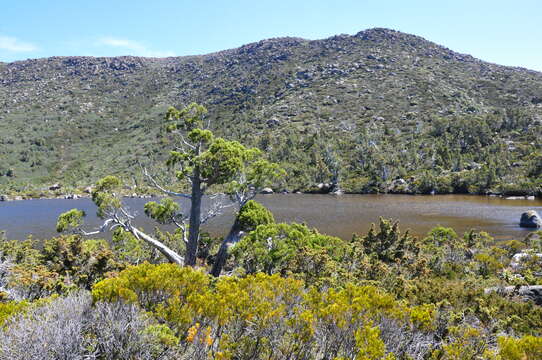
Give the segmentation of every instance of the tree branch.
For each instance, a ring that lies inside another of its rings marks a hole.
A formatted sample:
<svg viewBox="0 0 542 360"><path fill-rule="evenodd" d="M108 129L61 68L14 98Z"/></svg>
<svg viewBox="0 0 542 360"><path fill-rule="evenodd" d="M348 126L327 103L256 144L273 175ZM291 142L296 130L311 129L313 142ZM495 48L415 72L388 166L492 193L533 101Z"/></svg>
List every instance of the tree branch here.
<svg viewBox="0 0 542 360"><path fill-rule="evenodd" d="M146 168L143 168L144 175L156 188L165 193L172 196L182 197L184 198L191 199L191 196L187 194L175 192L170 190L166 189L158 184L156 180L149 174Z"/></svg>
<svg viewBox="0 0 542 360"><path fill-rule="evenodd" d="M146 242L153 247L160 251L170 262L175 263L181 266L184 266L184 258L171 249L161 242L144 233L131 225L127 225L129 226L127 230L133 234L137 239L140 239Z"/></svg>

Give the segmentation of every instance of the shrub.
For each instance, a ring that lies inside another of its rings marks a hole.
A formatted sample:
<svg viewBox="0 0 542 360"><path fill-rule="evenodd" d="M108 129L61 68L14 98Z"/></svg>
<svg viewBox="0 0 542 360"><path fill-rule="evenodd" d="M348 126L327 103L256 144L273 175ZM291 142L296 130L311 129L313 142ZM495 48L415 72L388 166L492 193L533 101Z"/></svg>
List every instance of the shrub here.
<svg viewBox="0 0 542 360"><path fill-rule="evenodd" d="M26 312L24 316L20 315L10 318L6 324L5 330L0 333L0 358L18 360L67 359L84 359L85 349L84 335L83 331L88 321L87 315L90 310L91 300L89 296L84 294L79 294L64 298L60 298L44 306L38 307Z"/></svg>
<svg viewBox="0 0 542 360"><path fill-rule="evenodd" d="M246 273L251 274L258 272L286 274L295 270L291 264L296 255L306 249L321 249L334 260L338 260L345 254L346 248L346 243L340 239L335 237L320 234L316 230L312 230L304 225L295 224L275 224L261 225L244 237L232 250L232 254L235 260L242 268Z"/></svg>

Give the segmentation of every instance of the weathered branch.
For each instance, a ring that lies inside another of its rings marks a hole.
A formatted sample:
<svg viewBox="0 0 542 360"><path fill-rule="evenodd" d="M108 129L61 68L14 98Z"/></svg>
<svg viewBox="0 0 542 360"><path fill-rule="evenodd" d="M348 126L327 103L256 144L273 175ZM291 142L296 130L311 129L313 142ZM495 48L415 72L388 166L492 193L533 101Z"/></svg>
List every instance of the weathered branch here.
<svg viewBox="0 0 542 360"><path fill-rule="evenodd" d="M173 250L161 242L139 230L131 224L130 220L135 217L131 215L124 208L120 207L114 211L107 213L107 218L102 225L97 231L87 232L82 229L78 229L79 233L85 236L93 235L104 232L109 227L109 231L111 231L115 228L120 226L126 231L128 231L138 239L142 240L159 251L171 262L179 265L184 266L184 258L178 254Z"/></svg>
<svg viewBox="0 0 542 360"><path fill-rule="evenodd" d="M182 232L183 242L186 244L188 241L186 234L187 235L186 227L186 223L182 222L178 222L175 218L176 217L172 217L172 221L174 225L178 227Z"/></svg>
<svg viewBox="0 0 542 360"><path fill-rule="evenodd" d="M180 138L183 144L189 147L190 149L195 150L196 148L196 146L192 144L191 144L187 141L186 141L184 137L180 132L179 134Z"/></svg>
<svg viewBox="0 0 542 360"><path fill-rule="evenodd" d="M191 196L187 194L172 191L165 188L158 184L158 183L148 172L146 168L143 168L143 171L144 175L156 188L165 193L172 196L182 197L184 198L191 199Z"/></svg>
<svg viewBox="0 0 542 360"><path fill-rule="evenodd" d="M229 204L224 204L223 202L219 201L219 202L212 203L211 208L208 209L206 214L203 217L202 215L201 224L204 224L211 219L219 215L221 215L223 210L232 206L237 205L233 202ZM215 194L215 195L210 196L210 199L214 200L219 194Z"/></svg>
<svg viewBox="0 0 542 360"><path fill-rule="evenodd" d="M185 262L183 257L182 257L174 251L161 242L144 233L133 226L129 226L128 230L138 239L140 239L144 241L161 252L170 262L175 263L183 267Z"/></svg>

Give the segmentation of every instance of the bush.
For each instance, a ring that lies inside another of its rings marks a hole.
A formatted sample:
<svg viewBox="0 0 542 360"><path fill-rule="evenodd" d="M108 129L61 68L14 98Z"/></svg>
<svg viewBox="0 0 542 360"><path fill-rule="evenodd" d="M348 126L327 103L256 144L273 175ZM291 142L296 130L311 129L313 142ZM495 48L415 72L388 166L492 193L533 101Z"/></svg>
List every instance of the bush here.
<svg viewBox="0 0 542 360"><path fill-rule="evenodd" d="M338 238L320 234L315 230L309 229L306 225L295 224L275 224L261 225L244 237L232 250L233 257L246 273L251 274L262 272L269 274L285 274L293 272L292 262L296 255L305 250L319 249L325 252L331 259L338 260L346 253L346 243Z"/></svg>
<svg viewBox="0 0 542 360"><path fill-rule="evenodd" d="M21 315L13 317L6 322L6 329L0 333L0 358L16 360L69 359L84 359L85 349L84 329L87 324L91 303L91 297L82 293L65 298L61 298L44 306L38 307Z"/></svg>

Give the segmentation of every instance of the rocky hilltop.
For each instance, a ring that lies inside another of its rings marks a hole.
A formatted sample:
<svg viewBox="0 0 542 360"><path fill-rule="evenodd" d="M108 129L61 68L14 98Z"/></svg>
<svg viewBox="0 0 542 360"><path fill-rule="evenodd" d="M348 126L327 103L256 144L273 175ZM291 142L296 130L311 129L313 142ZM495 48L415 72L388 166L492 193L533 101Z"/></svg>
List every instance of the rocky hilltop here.
<svg viewBox="0 0 542 360"><path fill-rule="evenodd" d="M107 58L81 57L55 57L0 64L0 157L0 186L15 190L57 181L81 186L106 173L115 172L127 173L138 158L158 158L168 144L161 128L163 111L170 105L180 106L195 101L207 105L217 132L265 148L273 156L286 159L288 163L307 162L302 156L278 153L283 140L295 133L294 145L298 147L314 134L330 134L326 141L342 156L350 157L352 144L359 131L378 134L380 130L406 138L428 131L436 116L450 119L465 116L476 117L520 111L530 124L537 124L542 119L542 73L488 63L451 50L416 36L386 29L369 29L352 36L344 35L313 41L297 38L280 38L265 40L238 48L200 56L160 58L123 57ZM308 184L319 180L317 173L292 174ZM270 134L280 141L273 145L259 141ZM347 179L357 169L344 165ZM510 136L502 134L503 141L510 141Z"/></svg>

